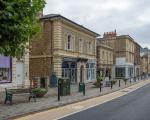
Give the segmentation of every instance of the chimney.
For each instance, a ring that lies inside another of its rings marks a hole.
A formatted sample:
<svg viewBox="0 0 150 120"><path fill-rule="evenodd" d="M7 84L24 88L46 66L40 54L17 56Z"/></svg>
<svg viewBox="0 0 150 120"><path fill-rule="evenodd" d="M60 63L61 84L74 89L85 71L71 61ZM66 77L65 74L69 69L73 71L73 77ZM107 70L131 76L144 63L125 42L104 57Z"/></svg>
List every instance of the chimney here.
<svg viewBox="0 0 150 120"><path fill-rule="evenodd" d="M110 38L110 39L114 37L116 37L117 34L116 31L117 30L110 32L105 32L104 31L103 38Z"/></svg>

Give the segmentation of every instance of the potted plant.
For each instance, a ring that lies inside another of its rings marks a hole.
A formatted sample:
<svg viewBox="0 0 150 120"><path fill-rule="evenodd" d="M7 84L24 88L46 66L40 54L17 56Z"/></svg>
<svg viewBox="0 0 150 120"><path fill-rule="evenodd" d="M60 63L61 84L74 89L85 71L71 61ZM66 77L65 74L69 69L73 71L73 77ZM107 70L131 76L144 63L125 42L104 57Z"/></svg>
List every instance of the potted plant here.
<svg viewBox="0 0 150 120"><path fill-rule="evenodd" d="M112 80L112 85L115 85L117 81L116 80Z"/></svg>
<svg viewBox="0 0 150 120"><path fill-rule="evenodd" d="M33 88L32 91L36 96L37 97L42 97L49 91L45 88Z"/></svg>

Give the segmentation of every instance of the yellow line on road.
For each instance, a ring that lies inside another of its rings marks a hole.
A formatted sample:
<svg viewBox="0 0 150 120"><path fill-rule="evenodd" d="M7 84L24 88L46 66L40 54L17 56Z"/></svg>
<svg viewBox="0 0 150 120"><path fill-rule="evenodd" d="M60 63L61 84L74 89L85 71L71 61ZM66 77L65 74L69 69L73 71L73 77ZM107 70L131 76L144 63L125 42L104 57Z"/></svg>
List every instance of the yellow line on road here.
<svg viewBox="0 0 150 120"><path fill-rule="evenodd" d="M143 87L144 86L149 83L150 83L150 80L147 80L143 81L131 86L124 89L119 90L115 92L101 96L94 98L79 102L71 104L61 107L52 109L45 111L40 112L33 114L32 114L22 117L21 117L14 120L56 120L70 115L93 107L104 103L112 100L127 94L136 90L139 88Z"/></svg>

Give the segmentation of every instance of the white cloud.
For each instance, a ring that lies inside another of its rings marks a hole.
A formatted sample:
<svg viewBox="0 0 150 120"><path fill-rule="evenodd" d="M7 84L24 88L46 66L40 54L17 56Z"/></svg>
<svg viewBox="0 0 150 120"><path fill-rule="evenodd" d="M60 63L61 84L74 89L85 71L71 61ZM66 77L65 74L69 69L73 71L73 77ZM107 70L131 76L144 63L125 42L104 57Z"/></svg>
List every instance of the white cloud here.
<svg viewBox="0 0 150 120"><path fill-rule="evenodd" d="M150 4L149 0L47 0L47 4L44 10L44 14L49 14L53 13L57 14L61 14L66 17L92 30L93 30L102 35L104 31L105 32L110 31L117 29L118 33L121 34L128 34L135 38L141 45L148 45L150 36L149 32L147 32L150 28L150 10L149 8Z"/></svg>

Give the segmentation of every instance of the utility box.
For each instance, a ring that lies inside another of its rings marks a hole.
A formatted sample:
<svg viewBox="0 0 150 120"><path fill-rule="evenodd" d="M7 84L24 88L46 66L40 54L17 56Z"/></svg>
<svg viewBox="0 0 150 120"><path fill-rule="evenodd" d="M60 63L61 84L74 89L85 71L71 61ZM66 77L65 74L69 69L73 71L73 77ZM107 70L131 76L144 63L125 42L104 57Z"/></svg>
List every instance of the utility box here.
<svg viewBox="0 0 150 120"><path fill-rule="evenodd" d="M58 80L58 84L60 88L60 96L63 96L70 95L70 80L69 79L59 78Z"/></svg>
<svg viewBox="0 0 150 120"><path fill-rule="evenodd" d="M79 92L81 92L85 91L85 84L81 82L79 84Z"/></svg>

